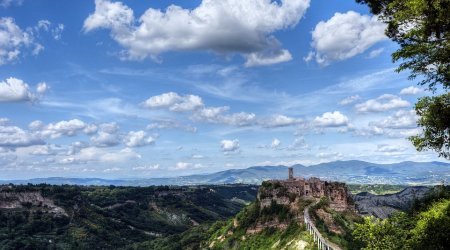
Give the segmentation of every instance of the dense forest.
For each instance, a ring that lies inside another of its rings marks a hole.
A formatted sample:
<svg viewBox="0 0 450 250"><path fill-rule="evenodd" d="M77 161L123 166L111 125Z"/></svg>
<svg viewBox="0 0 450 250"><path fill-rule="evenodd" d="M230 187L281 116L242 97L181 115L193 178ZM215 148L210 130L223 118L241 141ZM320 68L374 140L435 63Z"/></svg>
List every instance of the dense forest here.
<svg viewBox="0 0 450 250"><path fill-rule="evenodd" d="M0 187L0 239L1 249L113 249L140 248L141 242L143 248L149 249L149 245L158 244L165 246L171 246L166 242L181 244L187 246L183 239L195 238L200 232L213 222L231 217L241 210L244 206L255 199L257 187L248 185L179 187L160 186L156 187L96 187L35 185L16 186L12 185ZM187 234L182 233L197 225L201 225ZM172 245L174 249L181 245Z"/></svg>

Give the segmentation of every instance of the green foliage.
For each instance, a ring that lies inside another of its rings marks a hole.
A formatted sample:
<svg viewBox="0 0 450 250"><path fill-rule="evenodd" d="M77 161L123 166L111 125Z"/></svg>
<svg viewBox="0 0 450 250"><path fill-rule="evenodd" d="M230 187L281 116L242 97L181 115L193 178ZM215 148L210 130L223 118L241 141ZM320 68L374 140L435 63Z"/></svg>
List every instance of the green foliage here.
<svg viewBox="0 0 450 250"><path fill-rule="evenodd" d="M259 217L260 213L260 203L257 201L248 206L236 216L237 219L239 223L239 227L243 229L246 229L254 225Z"/></svg>
<svg viewBox="0 0 450 250"><path fill-rule="evenodd" d="M356 225L356 228L353 233L354 237L364 243L364 249L415 249L419 250L436 249L446 249L450 244L450 189L442 187L434 191L426 198L417 202L409 213L398 213L388 219L382 220L371 217L365 218L364 222Z"/></svg>
<svg viewBox="0 0 450 250"><path fill-rule="evenodd" d="M208 225L214 221L226 219L234 215L244 207L243 202L252 202L256 196L256 187L244 185L201 186L191 187L170 187L166 186L158 187L95 187L36 185L13 186L12 189L4 188L1 192L21 193L32 192L38 192L65 210L68 216L62 215L57 216L45 207L38 204L22 203L23 208L7 209L0 209L0 249L87 249L91 248L102 249L180 249L180 246L198 246L205 238ZM201 224L195 227L193 221Z"/></svg>
<svg viewBox="0 0 450 250"><path fill-rule="evenodd" d="M261 218L263 222L271 220L275 218L277 218L279 222L283 222L287 220L292 218L293 215L290 212L289 207L285 206L286 205L278 204L276 201L272 200L270 205L262 209L259 215Z"/></svg>
<svg viewBox="0 0 450 250"><path fill-rule="evenodd" d="M306 250L317 249L317 246L315 246L311 235L307 232L305 227L298 224L299 223L292 222L286 229L282 230L273 227L269 227L258 233L252 234L246 234L245 231L236 231L232 234L227 236L223 241L219 240L220 236L225 234L213 234L208 241L208 247L214 241L212 249L243 249L250 250L273 249L281 249L292 250L301 248L297 244L304 244Z"/></svg>
<svg viewBox="0 0 450 250"><path fill-rule="evenodd" d="M411 235L411 241L410 245L417 249L446 249L446 247L450 246L450 200L444 200L435 203L428 211L423 212L418 215L418 219L416 224L414 228L410 231Z"/></svg>
<svg viewBox="0 0 450 250"><path fill-rule="evenodd" d="M422 97L415 106L416 113L420 118L418 121L418 125L424 128L421 135L409 137L418 151L422 151L427 149L431 149L439 153L439 156L450 159L450 92L442 95L433 97Z"/></svg>
<svg viewBox="0 0 450 250"><path fill-rule="evenodd" d="M379 250L402 249L398 247L404 245L405 245L404 238L398 237L398 233L402 234L403 231L398 229L388 220L383 220L377 219L373 217L366 217L363 224L357 224L353 234L356 239L361 241L365 243L367 246L361 249L366 250Z"/></svg>

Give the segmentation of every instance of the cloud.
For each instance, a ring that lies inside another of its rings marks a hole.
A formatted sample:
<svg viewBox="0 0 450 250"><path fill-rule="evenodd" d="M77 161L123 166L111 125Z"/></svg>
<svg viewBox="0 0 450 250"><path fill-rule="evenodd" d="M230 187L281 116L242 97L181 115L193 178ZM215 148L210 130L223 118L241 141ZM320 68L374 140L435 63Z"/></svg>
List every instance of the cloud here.
<svg viewBox="0 0 450 250"><path fill-rule="evenodd" d="M170 120L158 120L153 122L146 127L148 130L161 129L178 129L183 130L187 132L195 133L197 132L197 128L190 125L186 125L182 123L176 121Z"/></svg>
<svg viewBox="0 0 450 250"><path fill-rule="evenodd" d="M62 36L62 32L63 32L65 27L64 24L58 24L57 26L51 29L51 33L54 39L56 40L60 40Z"/></svg>
<svg viewBox="0 0 450 250"><path fill-rule="evenodd" d="M0 37L3 39L0 39L0 66L4 64L13 62L17 60L19 56L23 51L23 49L31 47L35 49L39 44L34 43L32 34L28 32L23 31L20 27L16 25L14 19L9 17L2 17L0 20Z"/></svg>
<svg viewBox="0 0 450 250"><path fill-rule="evenodd" d="M384 94L377 98L366 101L366 102L355 105L355 109L356 108L358 112L381 112L396 109L408 107L411 105L408 101L404 100L399 97L395 95L389 94Z"/></svg>
<svg viewBox="0 0 450 250"><path fill-rule="evenodd" d="M176 170L183 170L195 168L196 169L201 168L204 166L201 164L196 164L184 162L178 162L175 166L175 167L171 169Z"/></svg>
<svg viewBox="0 0 450 250"><path fill-rule="evenodd" d="M193 159L201 159L205 158L205 156L197 154L194 154L190 157Z"/></svg>
<svg viewBox="0 0 450 250"><path fill-rule="evenodd" d="M415 135L419 134L422 130L417 127L417 117L414 110L399 110L391 115L386 117L382 120L369 122L367 126L359 128L354 127L350 130L355 134L353 135L370 137L373 136L384 136L392 138L406 138Z"/></svg>
<svg viewBox="0 0 450 250"><path fill-rule="evenodd" d="M48 91L49 87L45 82L41 82L40 84L39 82L36 88L36 91L37 93L42 95L46 93Z"/></svg>
<svg viewBox="0 0 450 250"><path fill-rule="evenodd" d="M123 169L116 167L112 167L114 168L108 168L103 170L104 173L108 173L121 171Z"/></svg>
<svg viewBox="0 0 450 250"><path fill-rule="evenodd" d="M400 91L400 95L415 95L423 93L423 90L419 88L413 86L409 86L411 87L404 88Z"/></svg>
<svg viewBox="0 0 450 250"><path fill-rule="evenodd" d="M184 9L180 6L170 5L165 11L151 8L147 9L142 16L136 19L132 9L120 2L113 2L106 0L96 0L95 12L89 15L84 22L84 31L88 32L98 29L109 29L111 37L124 48L123 57L134 60L140 60L150 57L157 61L160 54L170 51L190 51L201 50L212 51L222 54L238 53L247 59L246 66L252 66L267 65L286 61L291 59L290 53L282 49L280 43L272 34L277 31L296 26L299 21L309 6L309 0L282 0L281 3L268 0L253 0L249 1L229 0L218 1L202 0L199 6L193 9Z"/></svg>
<svg viewBox="0 0 450 250"><path fill-rule="evenodd" d="M104 123L102 124L101 124L98 132L97 135L91 137L90 139L93 144L98 147L110 147L115 146L121 143L122 139L119 133L119 126L115 123Z"/></svg>
<svg viewBox="0 0 450 250"><path fill-rule="evenodd" d="M274 138L271 143L271 148L277 148L281 145L281 141L279 140L280 139Z"/></svg>
<svg viewBox="0 0 450 250"><path fill-rule="evenodd" d="M304 137L300 136L302 137L299 137L295 138L291 145L290 145L285 149L293 151L292 150L304 149L309 150L310 148L310 147L305 141Z"/></svg>
<svg viewBox="0 0 450 250"><path fill-rule="evenodd" d="M135 171L152 171L161 169L160 165L159 164L156 164L152 165L145 165L131 168Z"/></svg>
<svg viewBox="0 0 450 250"><path fill-rule="evenodd" d="M299 119L277 114L266 118L259 118L253 113L243 112L229 113L230 107L226 106L212 107L205 105L201 97L194 95L181 95L174 92L169 92L154 96L149 98L140 105L143 107L153 109L164 109L175 112L190 112L190 119L196 122L205 122L240 127L259 125L266 128L271 128L291 126L299 124L303 122L301 119ZM149 129L178 128L194 132L197 130L189 126L184 126L178 122L161 120L153 123L146 128Z"/></svg>
<svg viewBox="0 0 450 250"><path fill-rule="evenodd" d="M54 123L52 123L45 125L40 121L34 121L29 124L30 129L37 132L41 137L46 138L50 138L54 139L63 136L73 136L77 135L77 133L81 132L85 132L86 129L89 128L89 125L82 121L78 119L73 119L67 121L65 120Z"/></svg>
<svg viewBox="0 0 450 250"><path fill-rule="evenodd" d="M28 53L34 55L38 55L44 49L43 45L36 41L39 33L42 30L46 32L52 32L54 38L59 39L64 28L64 25L60 24L55 28L52 28L53 25L47 20L40 20L36 26L27 28L23 30L16 24L14 19L10 17L2 17L0 20L0 66L6 64L16 62L20 56ZM0 1L0 6L6 7L13 1Z"/></svg>
<svg viewBox="0 0 450 250"><path fill-rule="evenodd" d="M349 11L345 13L335 13L333 17L326 21L322 21L318 23L312 33L312 41L311 45L313 49L304 60L308 61L315 60L319 65L326 66L335 61L339 61L347 59L362 53L377 43L387 39L384 33L386 25L378 20L377 16L362 15L353 11Z"/></svg>
<svg viewBox="0 0 450 250"><path fill-rule="evenodd" d="M71 143L67 152L67 155L74 155L79 153L81 149L89 147L89 144L85 142L77 141L72 143Z"/></svg>
<svg viewBox="0 0 450 250"><path fill-rule="evenodd" d="M142 131L130 131L128 134L124 139L124 144L128 147L140 147L148 145L154 144L155 140L152 136L148 136L145 132L141 130Z"/></svg>
<svg viewBox="0 0 450 250"><path fill-rule="evenodd" d="M415 111L413 110L400 110L395 113L395 114L384 119L378 122L373 122L369 124L371 125L383 128L396 129L407 129L416 128L417 124L418 116L417 116Z"/></svg>
<svg viewBox="0 0 450 250"><path fill-rule="evenodd" d="M193 95L189 95L181 96L176 93L172 92L168 92L163 94L151 97L141 104L144 108L156 109L167 108L171 111L180 112L192 111L199 108L203 106L203 102L200 96Z"/></svg>
<svg viewBox="0 0 450 250"><path fill-rule="evenodd" d="M239 151L240 147L239 140L235 139L233 140L223 140L220 142L222 151L226 153L237 152Z"/></svg>
<svg viewBox="0 0 450 250"><path fill-rule="evenodd" d="M103 148L93 147L87 147L81 149L77 154L70 156L65 156L58 160L58 163L65 164L84 164L92 162L109 163L121 163L139 159L142 157L131 149L127 148L119 150L107 150Z"/></svg>
<svg viewBox="0 0 450 250"><path fill-rule="evenodd" d="M247 56L247 60L245 64L246 67L263 66L265 66L290 61L292 60L292 56L288 50L282 49L280 50L273 51L270 53L252 53Z"/></svg>
<svg viewBox="0 0 450 250"><path fill-rule="evenodd" d="M371 51L370 52L368 56L369 59L371 59L379 56L384 50L384 48L378 48L380 49L376 49Z"/></svg>
<svg viewBox="0 0 450 250"><path fill-rule="evenodd" d="M11 5L15 5L19 6L22 5L22 4L24 0L0 0L0 6L6 8L10 7Z"/></svg>
<svg viewBox="0 0 450 250"><path fill-rule="evenodd" d="M0 126L3 126L9 124L10 120L7 118L2 118L4 117L0 118Z"/></svg>
<svg viewBox="0 0 450 250"><path fill-rule="evenodd" d="M4 81L0 81L0 102L12 102L31 101L35 99L35 95L30 91L28 84L21 80L16 78L11 77L9 78L8 78Z"/></svg>
<svg viewBox="0 0 450 250"><path fill-rule="evenodd" d="M291 126L299 124L303 122L301 119L298 119L290 117L283 115L275 115L265 120L259 122L263 127L274 128L280 127L284 127Z"/></svg>
<svg viewBox="0 0 450 250"><path fill-rule="evenodd" d="M243 112L227 114L226 112L229 110L229 107L226 106L222 107L206 107L196 111L191 117L194 121L198 121L214 123L240 127L252 125L256 123L256 115L253 113L249 113Z"/></svg>
<svg viewBox="0 0 450 250"><path fill-rule="evenodd" d="M343 105L348 105L353 103L361 99L359 95L352 95L354 96L350 96L346 98L339 102L339 104L345 106Z"/></svg>
<svg viewBox="0 0 450 250"><path fill-rule="evenodd" d="M0 125L0 147L12 148L32 146L33 145L41 145L45 143L42 139L34 134L15 126Z"/></svg>
<svg viewBox="0 0 450 250"><path fill-rule="evenodd" d="M335 112L328 112L324 113L321 117L317 116L313 121L314 125L322 127L337 127L344 126L348 125L348 117L344 115L338 111L333 111Z"/></svg>
<svg viewBox="0 0 450 250"><path fill-rule="evenodd" d="M407 150L407 148L396 145L384 144L379 144L381 145L377 145L377 152L388 153L394 153L403 152Z"/></svg>

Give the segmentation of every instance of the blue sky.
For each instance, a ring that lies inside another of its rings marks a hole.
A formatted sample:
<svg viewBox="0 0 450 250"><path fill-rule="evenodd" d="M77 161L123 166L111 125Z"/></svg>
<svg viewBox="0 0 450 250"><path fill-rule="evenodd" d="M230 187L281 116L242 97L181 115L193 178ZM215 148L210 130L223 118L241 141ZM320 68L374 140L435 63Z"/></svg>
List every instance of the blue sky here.
<svg viewBox="0 0 450 250"><path fill-rule="evenodd" d="M407 73L396 74L390 55L397 47L382 34L385 26L369 13L367 8L350 0L294 0L272 1L268 0L136 1L108 1L0 0L0 179L12 179L57 176L119 178L173 176L217 171L232 168L243 168L256 165L301 164L309 165L322 162L353 159L384 163L410 160L417 161L440 160L431 152L417 153L406 138L420 132L415 125L416 118L412 109L417 98L428 93L407 79Z"/></svg>

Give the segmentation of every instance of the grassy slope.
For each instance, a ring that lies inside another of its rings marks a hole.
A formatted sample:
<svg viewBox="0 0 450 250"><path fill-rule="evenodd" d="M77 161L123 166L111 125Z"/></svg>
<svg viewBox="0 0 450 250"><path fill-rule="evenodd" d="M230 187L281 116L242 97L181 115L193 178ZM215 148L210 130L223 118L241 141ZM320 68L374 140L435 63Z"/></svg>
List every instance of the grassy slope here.
<svg viewBox="0 0 450 250"><path fill-rule="evenodd" d="M287 209L282 206L272 204L268 209L261 209L257 201L248 206L235 216L235 218L227 221L215 223L209 230L208 235L210 235L208 240L204 242L203 246L215 249L302 249L301 246L305 249L314 249L313 240L303 225L301 225L291 212L286 213ZM263 223L272 220L280 221L288 225L286 229L280 229L272 227L267 227L260 232L251 234L247 233L247 229L253 229L255 225Z"/></svg>

